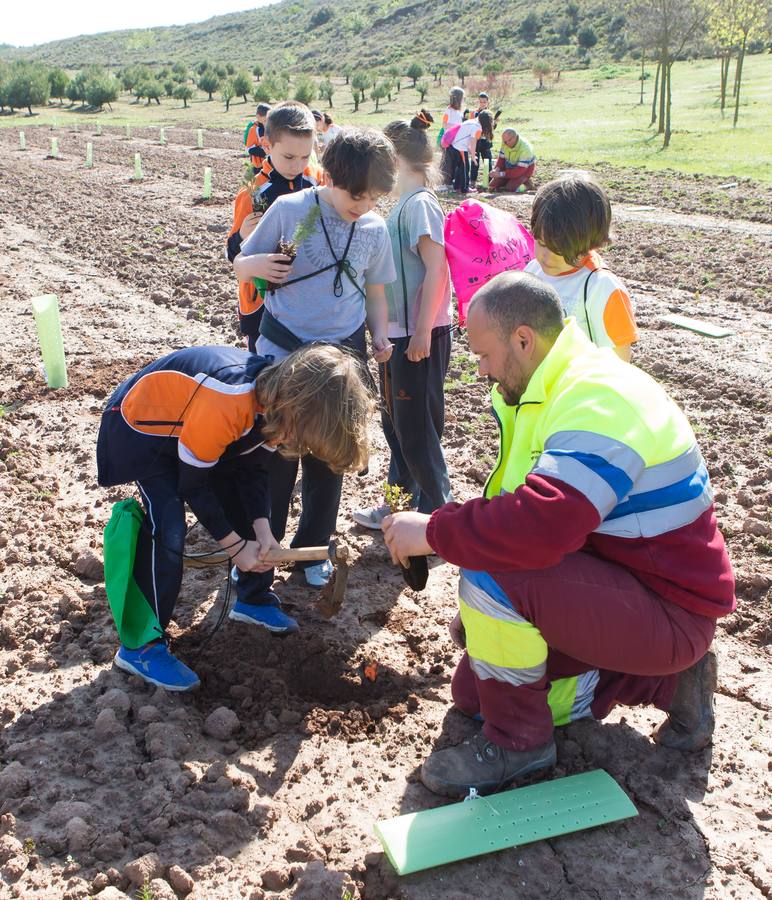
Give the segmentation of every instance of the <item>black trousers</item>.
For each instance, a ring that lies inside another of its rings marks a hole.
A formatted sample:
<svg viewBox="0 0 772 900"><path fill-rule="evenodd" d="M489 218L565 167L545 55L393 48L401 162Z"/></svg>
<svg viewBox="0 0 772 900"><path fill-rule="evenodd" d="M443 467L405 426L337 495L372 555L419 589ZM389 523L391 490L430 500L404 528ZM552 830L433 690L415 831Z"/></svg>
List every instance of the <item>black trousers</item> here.
<svg viewBox="0 0 772 900"><path fill-rule="evenodd" d="M452 340L450 325L433 329L429 358L416 363L409 361L406 355L410 337L392 339L394 347L390 361L379 367L381 392L385 402L382 411L382 425L391 453L388 480L413 494L413 504L420 512L430 513L451 499L449 476L441 444L444 427L444 383L449 365Z"/></svg>
<svg viewBox="0 0 772 900"><path fill-rule="evenodd" d="M470 161L469 154L465 151L460 151L455 148L450 148L455 155L455 161L453 181L453 186L456 191L464 193L468 192L470 181Z"/></svg>
<svg viewBox="0 0 772 900"><path fill-rule="evenodd" d="M186 528L184 503L177 490L177 469L171 469L137 483L147 516L148 527L140 531L137 545L133 572L135 580L154 610L161 626L165 629L172 618L181 587ZM252 522L241 500L238 482L213 468L210 474L215 492L232 527L241 538L251 540L255 538ZM238 600L255 605L275 604L275 597L269 593L270 581L265 586L265 576L257 573L241 573L236 590ZM267 453L260 448L254 453ZM232 549L233 554L239 549L238 545Z"/></svg>

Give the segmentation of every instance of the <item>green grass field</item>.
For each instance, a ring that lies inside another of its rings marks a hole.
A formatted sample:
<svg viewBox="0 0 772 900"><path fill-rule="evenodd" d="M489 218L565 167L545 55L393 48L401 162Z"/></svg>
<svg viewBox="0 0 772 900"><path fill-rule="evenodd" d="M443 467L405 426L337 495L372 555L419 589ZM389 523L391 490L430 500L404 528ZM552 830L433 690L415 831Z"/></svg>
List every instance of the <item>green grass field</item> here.
<svg viewBox="0 0 772 900"><path fill-rule="evenodd" d="M538 157L582 165L601 161L620 166L638 166L728 177L741 176L772 184L772 55L764 54L746 58L739 125L732 129L732 108L722 117L717 104L719 66L716 60L677 63L673 70L672 140L670 148L662 150L662 137L648 126L653 85L653 67L646 67L650 77L644 82L644 105L639 105L640 87L638 66L618 64L562 73L558 82L547 79L544 90L536 90L536 82L530 71L513 74L513 92L504 105L502 124L513 123L534 143ZM228 114L217 95L211 103L201 93L184 109L178 100L163 99L160 106L134 103L127 95L100 113L87 113L76 107L53 105L35 111L33 118L21 113L0 117L0 126L17 128L42 124L68 127L101 121L104 126L130 124L138 126L181 125L221 129L242 127L254 111L253 101L232 103ZM382 125L392 119L413 113L419 107L419 96L406 82L391 103L382 103L378 114L369 98L354 115L350 90L340 80L332 112L337 122ZM424 105L437 112L444 109L449 83L447 79L442 87L433 86ZM468 79L468 83L478 85L482 79Z"/></svg>

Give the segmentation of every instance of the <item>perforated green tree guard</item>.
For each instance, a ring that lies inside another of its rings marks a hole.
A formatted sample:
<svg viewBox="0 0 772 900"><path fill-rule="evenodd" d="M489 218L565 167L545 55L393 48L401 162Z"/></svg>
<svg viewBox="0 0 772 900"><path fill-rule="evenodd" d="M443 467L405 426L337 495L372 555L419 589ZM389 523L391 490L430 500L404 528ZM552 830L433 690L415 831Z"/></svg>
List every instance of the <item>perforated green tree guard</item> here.
<svg viewBox="0 0 772 900"><path fill-rule="evenodd" d="M687 329L709 337L720 338L732 335L734 332L730 329L715 325L712 323L697 319L676 314L668 314L662 316L662 320L681 328Z"/></svg>
<svg viewBox="0 0 772 900"><path fill-rule="evenodd" d="M26 150L26 137L24 131L19 131L19 149L23 151Z"/></svg>
<svg viewBox="0 0 772 900"><path fill-rule="evenodd" d="M56 159L59 155L58 142L58 138L51 138L51 147L50 156Z"/></svg>
<svg viewBox="0 0 772 900"><path fill-rule="evenodd" d="M197 129L197 149L203 149L204 144L203 141L203 129Z"/></svg>
<svg viewBox="0 0 772 900"><path fill-rule="evenodd" d="M134 153L134 171L133 180L139 181L143 179L143 176L141 164L141 158L140 153Z"/></svg>
<svg viewBox="0 0 772 900"><path fill-rule="evenodd" d="M636 808L618 784L603 769L546 782L407 815L376 823L375 832L395 870L402 875L500 850L597 826L638 815Z"/></svg>
<svg viewBox="0 0 772 900"><path fill-rule="evenodd" d="M42 353L47 383L50 388L66 388L68 383L57 297L53 293L32 298L32 307Z"/></svg>
<svg viewBox="0 0 772 900"><path fill-rule="evenodd" d="M91 142L87 142L86 149L86 157L85 164L87 168L93 168L93 145Z"/></svg>
<svg viewBox="0 0 772 900"><path fill-rule="evenodd" d="M165 128L161 126L159 133L159 142L161 146L166 145L166 137Z"/></svg>
<svg viewBox="0 0 772 900"><path fill-rule="evenodd" d="M203 199L208 199L211 197L212 187L212 171L211 167L205 167L204 172L203 195L202 193Z"/></svg>

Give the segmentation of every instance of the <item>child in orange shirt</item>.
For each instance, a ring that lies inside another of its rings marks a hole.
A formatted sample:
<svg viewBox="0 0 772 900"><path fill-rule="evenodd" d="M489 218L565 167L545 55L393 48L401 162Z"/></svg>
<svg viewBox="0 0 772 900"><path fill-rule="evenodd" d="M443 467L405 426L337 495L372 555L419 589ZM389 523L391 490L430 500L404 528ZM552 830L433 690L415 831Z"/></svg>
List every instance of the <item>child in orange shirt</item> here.
<svg viewBox="0 0 772 900"><path fill-rule="evenodd" d="M639 339L633 308L627 291L621 280L606 268L598 250L609 242L611 207L605 190L588 173L570 173L546 184L537 191L532 207L531 228L535 241L535 257L524 270L553 287L560 297L567 315L575 318L582 329L595 344L601 347L612 347L623 360L630 361L630 346Z"/></svg>

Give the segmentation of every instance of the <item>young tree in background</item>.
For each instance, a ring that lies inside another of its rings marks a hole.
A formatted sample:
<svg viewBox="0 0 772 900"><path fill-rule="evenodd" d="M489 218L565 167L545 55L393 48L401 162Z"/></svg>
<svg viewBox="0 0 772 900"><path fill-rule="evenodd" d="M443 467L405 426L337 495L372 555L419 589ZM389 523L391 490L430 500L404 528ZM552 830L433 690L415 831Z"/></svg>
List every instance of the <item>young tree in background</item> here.
<svg viewBox="0 0 772 900"><path fill-rule="evenodd" d="M298 102L309 105L314 101L317 95L317 84L307 75L302 75L297 79L294 99Z"/></svg>
<svg viewBox="0 0 772 900"><path fill-rule="evenodd" d="M736 32L738 39L738 52L734 86L735 106L733 122L733 128L737 125L739 115L740 93L744 61L748 44L755 40L769 35L769 7L766 0L733 0L736 7Z"/></svg>
<svg viewBox="0 0 772 900"><path fill-rule="evenodd" d="M263 74L263 69L258 63L252 68L252 73L256 80L259 82Z"/></svg>
<svg viewBox="0 0 772 900"><path fill-rule="evenodd" d="M61 105L66 94L67 86L69 82L69 77L65 71L58 66L49 70L48 77L50 88L50 96L59 100Z"/></svg>
<svg viewBox="0 0 772 900"><path fill-rule="evenodd" d="M252 88L252 80L248 72L242 70L237 72L233 78L233 87L236 96L241 96L246 103Z"/></svg>
<svg viewBox="0 0 772 900"><path fill-rule="evenodd" d="M174 99L183 101L184 108L187 108L187 101L193 98L194 94L193 87L186 83L176 85L173 95Z"/></svg>
<svg viewBox="0 0 772 900"><path fill-rule="evenodd" d="M91 108L100 109L105 105L111 108L111 103L117 100L119 84L117 80L100 66L94 66L89 69L86 75L84 91L86 101Z"/></svg>
<svg viewBox="0 0 772 900"><path fill-rule="evenodd" d="M221 83L221 98L225 105L226 112L230 111L229 110L230 103L236 94L236 92L233 78L225 78Z"/></svg>
<svg viewBox="0 0 772 900"><path fill-rule="evenodd" d="M420 101L423 105L426 96L429 91L430 86L428 81L424 80L419 83L415 86L420 96Z"/></svg>
<svg viewBox="0 0 772 900"><path fill-rule="evenodd" d="M351 92L354 104L354 112L358 111L359 107L361 92L360 90L352 85L351 88Z"/></svg>
<svg viewBox="0 0 772 900"><path fill-rule="evenodd" d="M658 133L663 134L663 147L668 147L671 139L671 104L672 98L671 75L673 62L681 55L689 43L699 34L705 23L706 9L702 0L649 0L645 3L635 0L630 0L627 11L631 28L636 35L639 45L654 48L658 59L660 76L659 85Z"/></svg>
<svg viewBox="0 0 772 900"><path fill-rule="evenodd" d="M46 68L40 64L19 60L11 66L10 77L7 90L8 98L8 105L19 109L27 107L30 117L32 114L32 106L39 106L47 104L50 94L50 85Z"/></svg>
<svg viewBox="0 0 772 900"><path fill-rule="evenodd" d="M395 65L391 65L388 70L388 74L390 78L395 86L398 93L401 89L401 83L402 73L399 66Z"/></svg>
<svg viewBox="0 0 772 900"><path fill-rule="evenodd" d="M384 82L375 84L371 92L371 99L375 101L375 112L379 112L379 104L381 100L387 97L388 93L388 85Z"/></svg>
<svg viewBox="0 0 772 900"><path fill-rule="evenodd" d="M552 70L551 66L547 61L542 61L534 64L532 71L536 78L537 77L539 82L537 90L544 90L544 78L550 74Z"/></svg>
<svg viewBox="0 0 772 900"><path fill-rule="evenodd" d="M329 104L329 108L333 108L333 99L335 88L330 78L326 77L319 83L318 88L319 96L322 100L326 100Z"/></svg>
<svg viewBox="0 0 772 900"><path fill-rule="evenodd" d="M464 63L458 65L456 69L456 73L460 79L462 87L465 83L465 79L470 73L469 67Z"/></svg>
<svg viewBox="0 0 772 900"><path fill-rule="evenodd" d="M418 62L412 62L406 71L406 75L412 80L412 85L415 89L418 79L424 75L424 69Z"/></svg>
<svg viewBox="0 0 772 900"><path fill-rule="evenodd" d="M212 101L214 92L220 87L221 79L213 69L206 69L200 76L198 83L199 89L208 94L208 100Z"/></svg>
<svg viewBox="0 0 772 900"><path fill-rule="evenodd" d="M365 92L370 86L372 82L370 77L366 72L358 71L351 76L351 88L359 91L360 95L360 102L364 102L365 98Z"/></svg>

